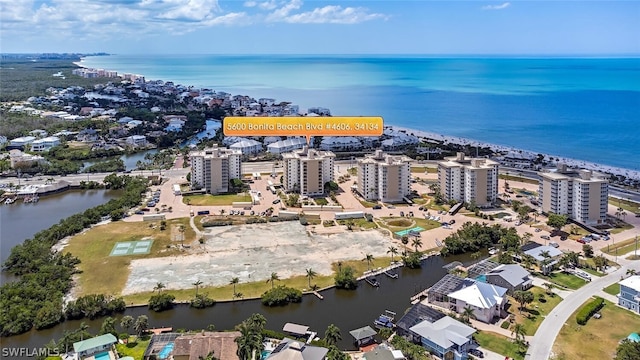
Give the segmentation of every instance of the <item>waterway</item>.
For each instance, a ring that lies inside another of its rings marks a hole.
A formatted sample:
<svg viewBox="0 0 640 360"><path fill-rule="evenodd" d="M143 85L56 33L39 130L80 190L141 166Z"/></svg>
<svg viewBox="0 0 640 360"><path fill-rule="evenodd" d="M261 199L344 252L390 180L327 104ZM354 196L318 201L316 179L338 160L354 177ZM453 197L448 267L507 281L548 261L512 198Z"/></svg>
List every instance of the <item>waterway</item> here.
<svg viewBox="0 0 640 360"><path fill-rule="evenodd" d="M119 157L124 162L125 170L128 171L132 171L137 169L137 161L145 161L145 156L148 154L154 154L159 151L156 149L147 150L130 154L125 154ZM83 162L82 167L83 169L89 166L93 165L102 161L103 160L88 160Z"/></svg>
<svg viewBox="0 0 640 360"><path fill-rule="evenodd" d="M9 256L11 248L29 238L39 231L46 229L67 217L104 203L118 196L119 192L115 191L95 190L74 190L52 195L42 196L37 203L25 204L19 201L9 205L0 205L0 261L4 262ZM0 281L4 283L13 279L3 271L0 275Z"/></svg>
<svg viewBox="0 0 640 360"><path fill-rule="evenodd" d="M254 313L262 313L267 319L267 329L281 331L285 323L290 322L306 325L322 337L328 324L334 324L341 329L342 339L338 344L341 349L355 349L348 331L368 325L372 326L373 320L387 309L396 312L398 319L411 305L409 299L413 295L429 287L446 274L445 263L456 260L461 261L466 260L452 257L445 259L436 255L424 261L421 269L400 268L396 271L400 274L399 279L392 279L382 275L377 276L381 287L375 288L362 281L356 291L339 290L334 288L323 291L324 300L320 300L313 295L305 295L301 303L278 307L264 307L259 300L250 300L218 303L209 309L193 309L185 305L176 306L173 310L157 313L150 311L145 307L128 308L124 314L117 314L118 319L123 315L139 316L147 314L151 327L169 327L191 330L203 329L212 324L219 330L231 329ZM67 321L51 329L35 331L1 340L4 346L31 348L41 346L53 339L57 340L62 337L64 330L76 330L82 321ZM84 322L90 326L89 331L96 334L99 330L103 319L89 320L85 318ZM242 292L242 284L238 284L238 291Z"/></svg>

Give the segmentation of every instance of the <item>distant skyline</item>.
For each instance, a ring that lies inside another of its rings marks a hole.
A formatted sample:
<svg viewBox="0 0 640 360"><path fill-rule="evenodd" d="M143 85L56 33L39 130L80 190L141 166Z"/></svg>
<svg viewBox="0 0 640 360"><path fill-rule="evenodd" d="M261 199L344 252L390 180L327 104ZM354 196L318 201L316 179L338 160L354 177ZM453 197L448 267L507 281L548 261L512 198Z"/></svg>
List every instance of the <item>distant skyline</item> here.
<svg viewBox="0 0 640 360"><path fill-rule="evenodd" d="M124 54L415 54L435 55L498 55L637 56L640 50L640 1L487 1L483 0L459 1L416 0L410 1L265 0L261 1L186 0L0 0L0 53L78 52L82 53L101 52Z"/></svg>

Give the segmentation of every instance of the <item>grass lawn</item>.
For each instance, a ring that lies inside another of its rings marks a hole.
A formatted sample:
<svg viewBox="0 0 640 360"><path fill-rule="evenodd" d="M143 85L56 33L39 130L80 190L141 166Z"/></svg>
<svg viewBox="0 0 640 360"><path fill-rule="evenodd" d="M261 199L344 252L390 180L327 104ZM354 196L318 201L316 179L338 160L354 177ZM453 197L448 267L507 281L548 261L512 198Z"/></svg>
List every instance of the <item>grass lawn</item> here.
<svg viewBox="0 0 640 360"><path fill-rule="evenodd" d="M485 331L479 331L472 336L480 345L482 347L502 355L518 360L524 359L523 353L519 351L518 347L513 343L511 339L499 334Z"/></svg>
<svg viewBox="0 0 640 360"><path fill-rule="evenodd" d="M640 213L640 203L638 203L628 200L609 197L609 199L608 203L614 206L623 208L625 210L631 212L631 214L626 215L628 216L632 216L636 213Z"/></svg>
<svg viewBox="0 0 640 360"><path fill-rule="evenodd" d="M386 228L393 232L395 232L419 226L426 230L430 230L442 226L439 222L416 217L411 218L391 217L385 217L381 219L385 222L381 226Z"/></svg>
<svg viewBox="0 0 640 360"><path fill-rule="evenodd" d="M572 314L566 324L562 327L553 347L553 352L557 355L556 359L580 359L584 360L595 359L611 359L615 355L615 351L619 341L625 338L632 332L637 332L640 327L640 316L633 313L605 300L605 306L600 310L601 318L597 319L592 318L583 326L576 324L576 313Z"/></svg>
<svg viewBox="0 0 640 360"><path fill-rule="evenodd" d="M518 309L519 303L512 298L509 299L512 305L508 312L512 313L515 317L515 322L522 324L524 327L526 335L534 335L545 316L551 312L562 300L557 294L550 295L546 294L546 290L538 287L533 287L529 290L534 294L534 301L526 306L526 308L522 310L522 314ZM545 302L541 302L539 298L539 294L544 294L545 298Z"/></svg>
<svg viewBox="0 0 640 360"><path fill-rule="evenodd" d="M421 166L417 166L419 167L411 167L411 172L414 173L437 173L437 168L433 167Z"/></svg>
<svg viewBox="0 0 640 360"><path fill-rule="evenodd" d="M77 266L81 273L77 275L78 296L93 294L115 295L120 294L125 285L129 274L128 267L131 260L136 259L170 256L180 253L177 249L167 249L168 244L178 245L180 241L173 241L172 235L180 224L185 225L185 243L187 244L197 240L195 234L189 225L189 218L167 220L167 229L162 232L159 228L159 222L136 222L132 223L120 221L94 227L71 238L68 244L63 251L68 252L79 258L82 262ZM150 238L154 240L149 254L118 256L109 256L115 243L125 241L140 240L144 238Z"/></svg>
<svg viewBox="0 0 640 360"><path fill-rule="evenodd" d="M636 248L636 238L632 238L614 244L612 243L608 244L606 248L600 249L605 253L611 255L624 255L628 253L633 252ZM640 241L638 244L640 251Z"/></svg>
<svg viewBox="0 0 640 360"><path fill-rule="evenodd" d="M139 360L143 359L144 353L146 349L149 344L151 338L148 334L139 338L132 336L129 338L129 342L126 344L116 344L116 348L118 353L119 353L120 357L129 356L133 357L135 360Z"/></svg>
<svg viewBox="0 0 640 360"><path fill-rule="evenodd" d="M371 208L378 204L374 202L371 202L363 200L359 200L359 201L363 206L367 208Z"/></svg>
<svg viewBox="0 0 640 360"><path fill-rule="evenodd" d="M618 294L620 290L620 286L618 283L615 283L605 288L604 287L603 291L609 294L614 296L618 295Z"/></svg>
<svg viewBox="0 0 640 360"><path fill-rule="evenodd" d="M617 234L622 232L633 228L633 225L626 223L625 222L623 226L618 226L610 230L611 234Z"/></svg>
<svg viewBox="0 0 640 360"><path fill-rule="evenodd" d="M354 229L358 228L358 227L362 229L372 229L377 228L377 226L375 222L370 222L365 218L360 218L360 219L338 220L337 221L339 225L347 225L348 222L351 221L354 223Z"/></svg>
<svg viewBox="0 0 640 360"><path fill-rule="evenodd" d="M585 285L588 282L574 275L562 272L556 272L546 276L539 273L538 272L535 276L545 279L555 284L568 289L576 290Z"/></svg>
<svg viewBox="0 0 640 360"><path fill-rule="evenodd" d="M250 202L252 201L250 196L246 196L243 194L232 194L216 195L205 194L201 195L193 195L183 196L183 203L192 205L197 206L211 206L232 205L233 202Z"/></svg>

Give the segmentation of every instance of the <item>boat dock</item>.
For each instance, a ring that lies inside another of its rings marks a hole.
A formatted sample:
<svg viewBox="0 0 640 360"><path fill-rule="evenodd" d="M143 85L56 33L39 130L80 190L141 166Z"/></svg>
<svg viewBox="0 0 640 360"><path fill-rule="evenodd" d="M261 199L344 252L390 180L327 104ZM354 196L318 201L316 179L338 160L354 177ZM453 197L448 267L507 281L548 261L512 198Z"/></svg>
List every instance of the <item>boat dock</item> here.
<svg viewBox="0 0 640 360"><path fill-rule="evenodd" d="M410 300L411 304L415 304L421 301L421 299L426 298L427 296L427 294L430 288L428 288L418 293L410 298Z"/></svg>
<svg viewBox="0 0 640 360"><path fill-rule="evenodd" d="M400 276L396 273L391 273L387 271L382 272L387 276L394 279L396 279Z"/></svg>
<svg viewBox="0 0 640 360"><path fill-rule="evenodd" d="M171 327L166 327L164 328L153 328L148 330L148 332L152 333L155 335L160 335L158 334L172 332L173 328Z"/></svg>
<svg viewBox="0 0 640 360"><path fill-rule="evenodd" d="M313 291L313 294L321 300L325 299L324 298L318 291Z"/></svg>
<svg viewBox="0 0 640 360"><path fill-rule="evenodd" d="M379 287L380 285L376 278L365 278L364 280L370 285L374 287Z"/></svg>

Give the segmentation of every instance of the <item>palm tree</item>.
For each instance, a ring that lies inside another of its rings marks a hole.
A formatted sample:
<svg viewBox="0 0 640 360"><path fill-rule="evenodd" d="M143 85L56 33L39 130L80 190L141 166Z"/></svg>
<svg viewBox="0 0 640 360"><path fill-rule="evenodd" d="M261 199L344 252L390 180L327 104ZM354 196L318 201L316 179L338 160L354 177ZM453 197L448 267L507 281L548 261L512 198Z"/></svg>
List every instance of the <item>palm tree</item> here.
<svg viewBox="0 0 640 360"><path fill-rule="evenodd" d="M414 246L415 252L418 252L418 248L422 246L423 244L420 238L417 237L412 240L412 245Z"/></svg>
<svg viewBox="0 0 640 360"><path fill-rule="evenodd" d="M148 323L148 317L145 315L141 315L136 318L136 320L134 326L134 330L139 338L143 333L145 333L148 328L149 324Z"/></svg>
<svg viewBox="0 0 640 360"><path fill-rule="evenodd" d="M129 315L126 315L122 317L120 324L121 328L127 333L129 333L129 329L133 326L134 322L134 318L133 317Z"/></svg>
<svg viewBox="0 0 640 360"><path fill-rule="evenodd" d="M469 306L463 307L462 318L464 322L469 323L471 318L475 318L475 315L473 309Z"/></svg>
<svg viewBox="0 0 640 360"><path fill-rule="evenodd" d="M240 292L234 292L233 297L234 299L237 298L239 299L243 297L243 294Z"/></svg>
<svg viewBox="0 0 640 360"><path fill-rule="evenodd" d="M261 334L257 333L253 327L246 322L243 322L235 328L241 335L234 340L237 344L237 354L240 360L252 360L257 349L260 349L262 342L262 338Z"/></svg>
<svg viewBox="0 0 640 360"><path fill-rule="evenodd" d="M409 239L407 235L404 235L403 237L402 235L401 242L405 247L405 249L409 241Z"/></svg>
<svg viewBox="0 0 640 360"><path fill-rule="evenodd" d="M324 340L326 344L330 346L335 344L342 339L341 334L341 332L339 328L333 324L329 324L327 328L324 335Z"/></svg>
<svg viewBox="0 0 640 360"><path fill-rule="evenodd" d="M632 276L637 274L636 270L632 269L628 269L627 268L626 275L631 276Z"/></svg>
<svg viewBox="0 0 640 360"><path fill-rule="evenodd" d="M230 280L230 284L234 285L233 286L233 291L235 295L236 292L236 284L240 283L239 282L239 278L237 277L235 277Z"/></svg>
<svg viewBox="0 0 640 360"><path fill-rule="evenodd" d="M366 255L365 259L362 260L367 261L368 269L369 270L370 270L370 266L372 261L374 260L374 256L371 254L366 254Z"/></svg>
<svg viewBox="0 0 640 360"><path fill-rule="evenodd" d="M308 269L306 269L306 276L308 279L308 284L311 289L311 284L310 282L314 277L318 275L317 273L310 268Z"/></svg>
<svg viewBox="0 0 640 360"><path fill-rule="evenodd" d="M552 294L553 284L548 282L545 282L544 285L547 294L550 295Z"/></svg>
<svg viewBox="0 0 640 360"><path fill-rule="evenodd" d="M274 282L277 280L280 280L278 274L276 272L272 272L270 277L267 281L267 283L271 282L272 288L272 290L274 286Z"/></svg>
<svg viewBox="0 0 640 360"><path fill-rule="evenodd" d="M166 287L162 282L158 282L154 288L153 289L154 293L156 291L158 291L158 293L161 293L162 289L166 288Z"/></svg>
<svg viewBox="0 0 640 360"><path fill-rule="evenodd" d="M522 257L522 262L524 266L528 269L530 269L532 265L534 265L536 261L534 257L533 256L528 254L524 254Z"/></svg>
<svg viewBox="0 0 640 360"><path fill-rule="evenodd" d="M391 254L391 261L393 264L394 260L394 255L397 255L398 253L398 249L395 247L391 246L387 249L389 250L386 252Z"/></svg>
<svg viewBox="0 0 640 360"><path fill-rule="evenodd" d="M204 283L200 280L198 280L195 282L191 284L196 287L196 295L197 297L198 293L199 286L203 284Z"/></svg>

